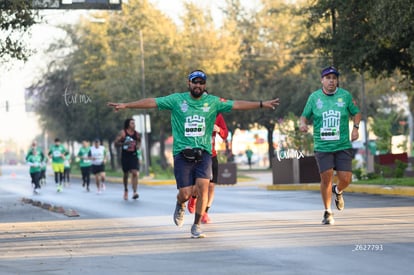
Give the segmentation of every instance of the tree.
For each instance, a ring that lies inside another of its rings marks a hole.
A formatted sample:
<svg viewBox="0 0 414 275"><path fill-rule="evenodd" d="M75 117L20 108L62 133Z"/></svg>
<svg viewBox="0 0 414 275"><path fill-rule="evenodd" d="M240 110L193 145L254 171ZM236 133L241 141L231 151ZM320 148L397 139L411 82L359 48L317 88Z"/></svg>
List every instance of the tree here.
<svg viewBox="0 0 414 275"><path fill-rule="evenodd" d="M414 54L414 30L411 23L414 18L414 2L406 0L389 1L385 0L375 1L371 0L365 1L360 0L342 1L320 0L322 1L314 1L307 11L309 15L308 25L313 38L313 46L331 58L332 62L344 71L355 71L361 74L368 72L374 77L389 77L396 73L401 73L401 81L410 84L408 88L411 112L414 110L413 82L414 70L413 58Z"/></svg>
<svg viewBox="0 0 414 275"><path fill-rule="evenodd" d="M0 29L2 34L0 37L0 60L8 61L9 60L22 60L26 61L32 52L25 43L23 37L25 35L30 33L30 27L37 23L37 12L31 9L30 2L25 0L6 0L0 2Z"/></svg>

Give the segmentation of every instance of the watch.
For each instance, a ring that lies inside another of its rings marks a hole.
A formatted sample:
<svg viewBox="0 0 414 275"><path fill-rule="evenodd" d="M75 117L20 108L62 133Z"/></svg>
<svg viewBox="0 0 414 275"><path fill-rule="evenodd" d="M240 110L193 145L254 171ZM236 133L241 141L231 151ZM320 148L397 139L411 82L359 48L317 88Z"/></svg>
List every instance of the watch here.
<svg viewBox="0 0 414 275"><path fill-rule="evenodd" d="M353 127L357 129L359 129L359 124L354 124L354 126Z"/></svg>

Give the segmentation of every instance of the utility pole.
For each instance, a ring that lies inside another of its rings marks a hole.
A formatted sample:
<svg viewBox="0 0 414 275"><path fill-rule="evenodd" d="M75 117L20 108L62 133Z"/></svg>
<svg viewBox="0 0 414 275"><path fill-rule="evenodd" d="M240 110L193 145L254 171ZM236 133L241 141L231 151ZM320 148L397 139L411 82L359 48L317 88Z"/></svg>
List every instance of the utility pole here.
<svg viewBox="0 0 414 275"><path fill-rule="evenodd" d="M143 121L144 127L143 137L144 139L144 148L143 152L144 154L143 156L145 161L144 170L145 176L149 176L149 146L148 137L147 132L148 134L147 123L147 112L148 111L144 110L144 123ZM144 51L144 46L142 30L140 28L139 33L140 40L141 62L141 82L142 94L142 98L146 98L145 75L145 67L144 56L145 58Z"/></svg>
<svg viewBox="0 0 414 275"><path fill-rule="evenodd" d="M361 95L362 101L362 118L364 122L364 128L365 144L364 142L365 148L365 167L367 172L373 172L368 170L370 170L370 165L369 160L370 162L369 155L369 149L368 124L367 109L366 104L365 85L365 81L363 72L362 69L360 73L361 79L361 91L362 97Z"/></svg>

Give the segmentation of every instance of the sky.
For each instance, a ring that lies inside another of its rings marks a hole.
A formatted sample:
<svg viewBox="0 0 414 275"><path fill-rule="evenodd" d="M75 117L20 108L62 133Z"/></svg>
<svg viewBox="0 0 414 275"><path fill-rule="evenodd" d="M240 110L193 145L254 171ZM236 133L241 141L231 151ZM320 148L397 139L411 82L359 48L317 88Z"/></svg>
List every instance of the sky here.
<svg viewBox="0 0 414 275"><path fill-rule="evenodd" d="M30 47L37 49L37 53L32 56L27 63L19 62L14 62L11 64L0 64L0 123L1 127L0 136L0 153L5 149L4 141L10 139L16 142L21 150L26 150L33 138L42 133L38 122L38 118L34 113L25 113L25 103L24 94L25 88L30 86L46 67L47 56L44 52L49 44L63 34L56 26L62 23L74 23L79 19L81 15L85 15L89 11L74 10L70 11L56 10L42 10L41 13L47 23L35 25L32 29L32 36L29 40ZM150 0L154 5L179 24L181 15L183 10L183 2L188 1L199 3L202 7L209 8L212 12L213 18L218 26L221 24L222 17L220 8L224 7L226 1L222 0ZM259 0L241 0L241 3L248 9L254 9L258 4ZM10 110L6 113L5 106L7 100Z"/></svg>

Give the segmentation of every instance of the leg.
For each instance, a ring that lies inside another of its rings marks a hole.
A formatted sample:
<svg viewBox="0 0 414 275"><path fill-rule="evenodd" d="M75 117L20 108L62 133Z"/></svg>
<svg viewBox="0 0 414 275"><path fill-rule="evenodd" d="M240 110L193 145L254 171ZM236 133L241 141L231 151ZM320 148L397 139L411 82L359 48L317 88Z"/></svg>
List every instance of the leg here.
<svg viewBox="0 0 414 275"><path fill-rule="evenodd" d="M128 181L129 173L128 171L124 171L123 173L123 177L124 193L124 200L128 200Z"/></svg>
<svg viewBox="0 0 414 275"><path fill-rule="evenodd" d="M208 193L210 180L209 179L198 178L197 177L195 186L198 196L196 206L196 212L194 222L194 224L200 224L201 218L204 215L208 200Z"/></svg>
<svg viewBox="0 0 414 275"><path fill-rule="evenodd" d="M352 178L352 172L348 171L337 171L338 180L338 184L337 187L339 193L340 193L348 187L351 182Z"/></svg>
<svg viewBox="0 0 414 275"><path fill-rule="evenodd" d="M329 169L319 174L321 178L320 190L324 207L325 207L325 210L330 210L331 206L332 189L333 171L333 169Z"/></svg>
<svg viewBox="0 0 414 275"><path fill-rule="evenodd" d="M133 199L138 199L139 196L137 192L138 184L138 170L134 170L136 169L132 170L131 169L131 174L132 174L131 178L132 186L134 194L133 195Z"/></svg>
<svg viewBox="0 0 414 275"><path fill-rule="evenodd" d="M193 189L192 194L188 201L187 207L189 212L191 213L195 213L196 204L197 200L197 192L195 187L193 185Z"/></svg>
<svg viewBox="0 0 414 275"><path fill-rule="evenodd" d="M103 171L100 173L101 183L101 187L104 192L106 188L105 183L105 179L106 175L105 171Z"/></svg>
<svg viewBox="0 0 414 275"><path fill-rule="evenodd" d="M40 172L35 172L37 173L34 173L33 177L34 183L34 187L35 189L34 188L35 193L38 193L40 188L40 182L39 184L40 178Z"/></svg>
<svg viewBox="0 0 414 275"><path fill-rule="evenodd" d="M177 196L177 202L180 204L185 204L185 203L190 197L193 193L193 186L186 186L188 187L183 187L179 189Z"/></svg>
<svg viewBox="0 0 414 275"><path fill-rule="evenodd" d="M87 179L88 167L81 167L82 179L82 185L84 188L87 182Z"/></svg>
<svg viewBox="0 0 414 275"><path fill-rule="evenodd" d="M123 175L123 179L124 191L127 192L128 192L128 182L129 172L127 171L125 172L124 170Z"/></svg>

